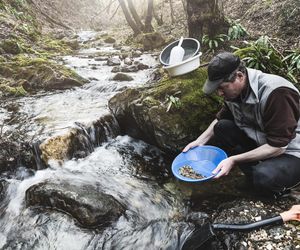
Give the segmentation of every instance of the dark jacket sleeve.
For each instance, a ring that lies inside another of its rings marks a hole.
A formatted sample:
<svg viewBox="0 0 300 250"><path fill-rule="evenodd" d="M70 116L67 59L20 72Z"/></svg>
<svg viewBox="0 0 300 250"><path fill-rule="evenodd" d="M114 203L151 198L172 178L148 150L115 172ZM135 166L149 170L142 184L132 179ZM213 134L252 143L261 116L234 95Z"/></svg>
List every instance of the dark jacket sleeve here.
<svg viewBox="0 0 300 250"><path fill-rule="evenodd" d="M265 109L263 115L263 122L268 144L275 147L285 147L296 135L296 131L297 125L300 115L299 94L295 91L291 89L285 87L281 87L276 89L270 94L266 103Z"/></svg>

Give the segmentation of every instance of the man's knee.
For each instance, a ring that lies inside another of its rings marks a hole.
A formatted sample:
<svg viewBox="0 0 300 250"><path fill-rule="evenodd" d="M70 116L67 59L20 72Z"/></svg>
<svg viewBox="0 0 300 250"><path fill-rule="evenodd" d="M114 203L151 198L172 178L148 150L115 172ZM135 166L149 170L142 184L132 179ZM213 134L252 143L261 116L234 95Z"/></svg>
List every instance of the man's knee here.
<svg viewBox="0 0 300 250"><path fill-rule="evenodd" d="M215 124L214 129L214 134L219 135L225 135L230 132L232 132L235 128L236 130L236 126L234 122L230 120L222 119Z"/></svg>
<svg viewBox="0 0 300 250"><path fill-rule="evenodd" d="M272 168L268 168L267 166L261 167L260 168L258 164L256 167L253 167L253 173L252 171L253 180L253 184L255 188L262 191L263 192L277 192L281 190L281 189L276 182L276 173L272 171Z"/></svg>

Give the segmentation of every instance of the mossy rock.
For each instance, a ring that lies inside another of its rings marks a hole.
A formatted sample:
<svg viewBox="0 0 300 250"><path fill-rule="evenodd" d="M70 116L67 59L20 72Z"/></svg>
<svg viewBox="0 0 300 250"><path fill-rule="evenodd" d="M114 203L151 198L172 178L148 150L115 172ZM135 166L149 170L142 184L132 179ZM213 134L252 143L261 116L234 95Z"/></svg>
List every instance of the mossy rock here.
<svg viewBox="0 0 300 250"><path fill-rule="evenodd" d="M4 51L5 53L12 54L18 54L22 52L22 49L18 41L14 39L7 39L3 41L2 41L0 45L0 46Z"/></svg>
<svg viewBox="0 0 300 250"><path fill-rule="evenodd" d="M108 37L104 39L105 44L106 43L108 43L112 44L116 42L116 40L115 39L111 37Z"/></svg>
<svg viewBox="0 0 300 250"><path fill-rule="evenodd" d="M20 85L27 91L33 93L40 90L47 90L66 89L71 88L77 86L81 86L88 81L77 74L77 73L70 69L62 65L58 65L58 64L45 58L33 58L27 55L21 54L14 57L11 61L4 63L0 66L0 74L4 77L8 77L14 80L14 82L24 82ZM9 84L10 87L16 87L13 85Z"/></svg>
<svg viewBox="0 0 300 250"><path fill-rule="evenodd" d="M206 69L200 68L197 70L183 76L171 78L165 76L161 81L154 85L133 90L128 89L123 92L116 95L109 100L109 108L115 116L118 121L123 133L128 134L136 138L142 139L161 148L166 151L178 151L189 142L193 140L203 132L214 118L222 103L219 97L215 96L206 96L202 91L202 87L207 77ZM170 96L178 97L180 105L172 103L168 113L167 111L170 104Z"/></svg>
<svg viewBox="0 0 300 250"><path fill-rule="evenodd" d="M159 48L164 45L165 45L165 40L162 35L162 34L158 32L154 32L152 33L147 33L140 35L136 38L138 42L143 44L143 48L145 51L152 50L158 48Z"/></svg>
<svg viewBox="0 0 300 250"><path fill-rule="evenodd" d="M133 77L127 74L123 73L118 73L112 77L112 80L119 81L132 81L133 79Z"/></svg>
<svg viewBox="0 0 300 250"><path fill-rule="evenodd" d="M0 84L0 92L1 92L6 96L24 96L28 93L27 92L23 87L23 86L10 87L9 85L4 84Z"/></svg>

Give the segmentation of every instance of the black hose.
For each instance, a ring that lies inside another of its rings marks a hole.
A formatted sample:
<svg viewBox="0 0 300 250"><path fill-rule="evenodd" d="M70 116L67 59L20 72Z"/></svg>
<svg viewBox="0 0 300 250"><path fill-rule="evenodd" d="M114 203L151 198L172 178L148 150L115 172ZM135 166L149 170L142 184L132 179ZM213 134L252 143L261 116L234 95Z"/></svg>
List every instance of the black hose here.
<svg viewBox="0 0 300 250"><path fill-rule="evenodd" d="M212 228L215 230L220 231L242 231L240 232L254 230L264 226L271 225L282 225L283 223L282 217L279 214L278 216L266 219L252 223L246 224L212 224Z"/></svg>

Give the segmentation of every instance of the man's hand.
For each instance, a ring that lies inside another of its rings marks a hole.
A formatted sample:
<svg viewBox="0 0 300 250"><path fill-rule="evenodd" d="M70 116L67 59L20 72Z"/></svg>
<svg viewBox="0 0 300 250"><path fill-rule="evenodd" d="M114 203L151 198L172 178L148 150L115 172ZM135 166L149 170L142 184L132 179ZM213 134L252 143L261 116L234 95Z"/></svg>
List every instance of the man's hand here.
<svg viewBox="0 0 300 250"><path fill-rule="evenodd" d="M292 220L295 220L300 221L300 205L293 205L291 209L280 214L284 222Z"/></svg>
<svg viewBox="0 0 300 250"><path fill-rule="evenodd" d="M192 142L187 145L183 150L183 152L186 152L190 149L194 147L204 145L200 143L199 144L198 140L196 140Z"/></svg>
<svg viewBox="0 0 300 250"><path fill-rule="evenodd" d="M232 158L233 157L229 157L220 162L218 166L214 169L212 173L217 175L213 178L219 178L225 175L225 176L229 174L230 170L234 167L235 163Z"/></svg>

